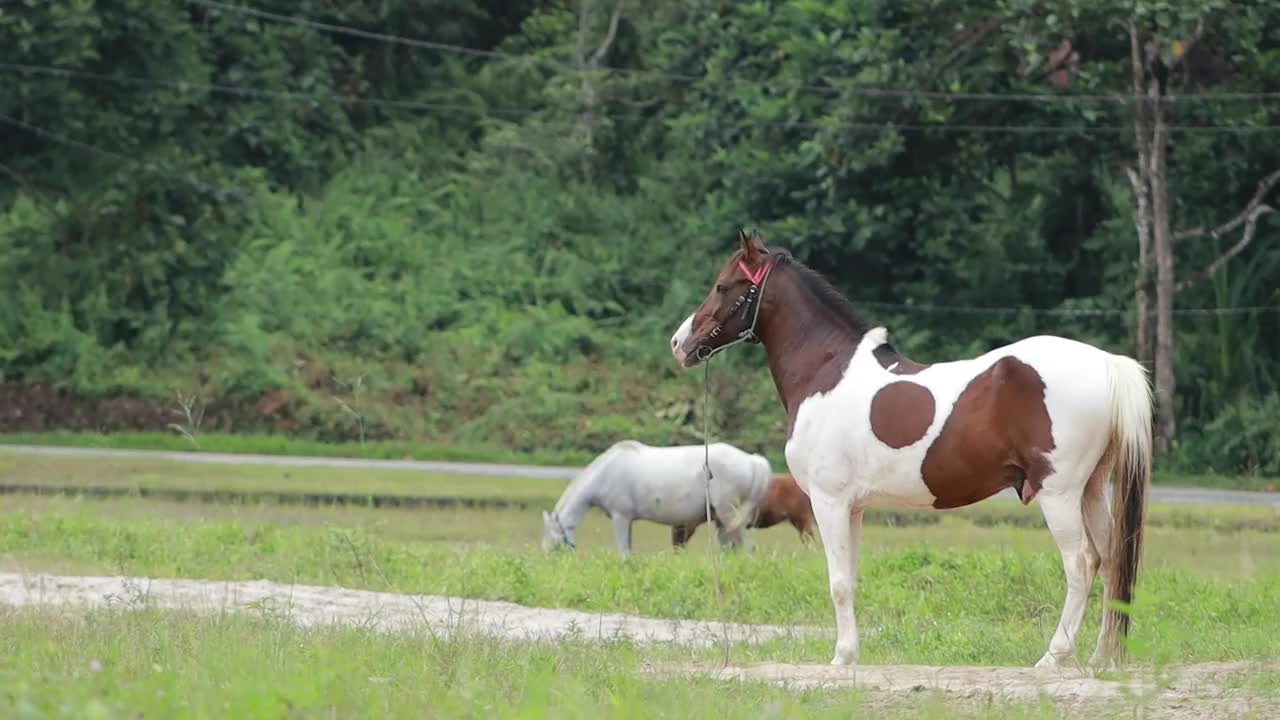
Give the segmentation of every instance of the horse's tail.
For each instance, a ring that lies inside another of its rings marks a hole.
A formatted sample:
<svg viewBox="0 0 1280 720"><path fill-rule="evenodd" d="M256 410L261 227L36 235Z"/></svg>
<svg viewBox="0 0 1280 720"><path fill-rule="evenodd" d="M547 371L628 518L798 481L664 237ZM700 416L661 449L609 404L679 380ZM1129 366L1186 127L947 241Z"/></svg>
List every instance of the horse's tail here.
<svg viewBox="0 0 1280 720"><path fill-rule="evenodd" d="M1140 562L1147 492L1151 478L1152 452L1152 406L1151 391L1145 368L1131 358L1111 354L1108 359L1108 408L1111 421L1111 445L1117 455L1113 481L1111 546L1108 585L1112 599L1126 604L1124 608L1106 608L1104 644L1117 659L1123 651L1119 640L1128 634L1130 619L1127 604L1131 603Z"/></svg>
<svg viewBox="0 0 1280 720"><path fill-rule="evenodd" d="M747 527L755 520L768 493L772 477L771 467L767 459L758 454L750 454L749 459L751 470L751 480L748 490L743 496L731 522L725 525L726 534L735 533Z"/></svg>

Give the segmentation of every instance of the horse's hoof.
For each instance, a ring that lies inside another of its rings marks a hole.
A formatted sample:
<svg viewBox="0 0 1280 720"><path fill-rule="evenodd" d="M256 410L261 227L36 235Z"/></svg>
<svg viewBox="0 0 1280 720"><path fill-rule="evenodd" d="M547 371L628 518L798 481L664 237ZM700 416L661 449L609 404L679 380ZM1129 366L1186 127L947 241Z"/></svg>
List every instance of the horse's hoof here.
<svg viewBox="0 0 1280 720"><path fill-rule="evenodd" d="M841 651L837 650L830 664L834 666L851 666L857 663L858 655L858 651Z"/></svg>
<svg viewBox="0 0 1280 720"><path fill-rule="evenodd" d="M1062 665L1062 659L1050 652L1046 652L1034 666L1035 668L1042 669L1059 669Z"/></svg>
<svg viewBox="0 0 1280 720"><path fill-rule="evenodd" d="M1089 660L1086 667L1091 674L1096 676L1098 674L1117 669L1117 664L1114 659L1103 655L1094 654Z"/></svg>

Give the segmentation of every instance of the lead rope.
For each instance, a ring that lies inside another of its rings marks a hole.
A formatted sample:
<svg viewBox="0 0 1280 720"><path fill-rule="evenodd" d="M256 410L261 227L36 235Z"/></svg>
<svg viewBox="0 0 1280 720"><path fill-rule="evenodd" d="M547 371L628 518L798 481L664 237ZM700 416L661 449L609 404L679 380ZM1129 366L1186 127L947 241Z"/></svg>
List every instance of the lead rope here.
<svg viewBox="0 0 1280 720"><path fill-rule="evenodd" d="M714 592L716 601L724 654L722 669L729 665L729 645L728 630L725 622L723 597L720 578L720 560L717 540L720 533L713 523L711 501L711 488L712 472L709 460L709 440L710 436L709 423L710 414L709 395L709 379L710 357L704 363L704 396L703 400L704 432L704 449L705 517L708 529L707 534L711 558Z"/></svg>

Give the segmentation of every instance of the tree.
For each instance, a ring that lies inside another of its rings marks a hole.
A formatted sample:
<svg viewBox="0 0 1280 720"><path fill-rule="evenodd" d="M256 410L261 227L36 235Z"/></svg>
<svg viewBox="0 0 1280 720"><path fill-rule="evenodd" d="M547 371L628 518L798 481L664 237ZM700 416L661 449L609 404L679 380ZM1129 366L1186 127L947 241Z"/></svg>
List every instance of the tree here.
<svg viewBox="0 0 1280 720"><path fill-rule="evenodd" d="M1280 179L1280 171L1272 172L1260 182L1252 198L1234 218L1213 228L1173 231L1174 200L1170 188L1170 129L1173 118L1190 114L1175 112L1182 104L1212 99L1213 88L1227 82L1234 71L1223 46L1240 37L1234 30L1242 21L1228 11L1226 2L1161 2L1137 2L1124 17L1088 1L1067 6L1068 21L1057 27L1055 14L1039 31L1049 33L1054 47L1041 66L1059 87L1083 83L1095 90L1107 86L1125 65L1129 79L1125 100L1130 107L1134 144L1124 170L1132 188L1137 254L1134 300L1136 321L1135 342L1137 358L1153 370L1157 409L1155 435L1158 449L1167 451L1176 436L1176 394L1174 308L1177 293L1213 276L1221 267L1251 244L1260 217L1272 209L1264 201ZM1241 240L1208 263L1202 271L1179 280L1176 270L1177 242L1208 237L1216 239L1243 226ZM1107 42L1105 28L1117 26L1123 24L1128 56L1119 55L1120 44ZM1081 53L1075 46L1088 44L1093 53ZM1026 9L1027 3L1013 3Z"/></svg>
<svg viewBox="0 0 1280 720"><path fill-rule="evenodd" d="M1124 169L1134 188L1134 212L1138 243L1138 274L1135 283L1136 339L1139 359L1154 365L1157 414L1155 433L1158 448L1166 451L1176 436L1173 306L1178 292L1213 276L1224 264L1244 250L1254 239L1259 218L1271 209L1264 201L1280 178L1280 171L1273 172L1260 182L1253 197L1234 218L1215 228L1198 228L1177 232L1171 230L1168 156L1171 104L1167 99L1170 83L1193 89L1195 70L1192 64L1204 42L1206 17L1224 8L1200 4L1195 11L1195 29L1187 40L1177 37L1177 30L1162 30L1158 21L1146 40L1134 18L1128 21L1136 162ZM1241 240L1213 260L1200 272L1179 281L1175 267L1175 242L1204 237L1218 238L1244 225Z"/></svg>

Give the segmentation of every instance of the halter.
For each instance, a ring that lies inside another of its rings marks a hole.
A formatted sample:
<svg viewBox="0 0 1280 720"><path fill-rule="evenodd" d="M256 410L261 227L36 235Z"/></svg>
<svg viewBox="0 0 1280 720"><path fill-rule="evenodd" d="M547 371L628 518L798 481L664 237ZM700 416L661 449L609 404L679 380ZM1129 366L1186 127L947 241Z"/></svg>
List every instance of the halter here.
<svg viewBox="0 0 1280 720"><path fill-rule="evenodd" d="M560 521L557 512L553 510L550 514L550 517L553 521L560 535L560 538L567 547L571 550L576 550L576 546L573 540L569 536L567 530Z"/></svg>
<svg viewBox="0 0 1280 720"><path fill-rule="evenodd" d="M755 343L761 342L755 331L758 322L761 296L775 262L767 261L753 272L741 258L736 264L751 283L750 287L737 299L726 315L726 320L731 319L742 309L743 313L752 312L750 325L736 336L733 340L704 353L705 346L701 346L695 351L699 360L706 360L722 350L745 341ZM720 335L723 330L723 324L717 324L707 338L714 339Z"/></svg>

